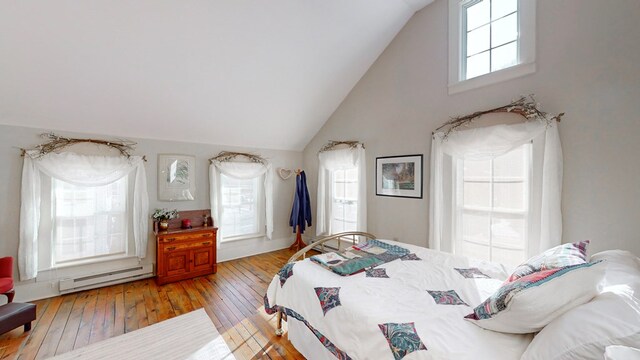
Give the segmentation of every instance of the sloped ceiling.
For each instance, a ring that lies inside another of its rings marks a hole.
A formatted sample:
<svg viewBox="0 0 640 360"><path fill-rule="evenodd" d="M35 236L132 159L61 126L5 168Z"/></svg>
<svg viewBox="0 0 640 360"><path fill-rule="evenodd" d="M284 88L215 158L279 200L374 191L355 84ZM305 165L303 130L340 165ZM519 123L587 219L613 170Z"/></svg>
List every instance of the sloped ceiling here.
<svg viewBox="0 0 640 360"><path fill-rule="evenodd" d="M130 1L92 0L28 1L0 0L0 123L116 136L149 138L286 150L302 150L366 71L413 14L433 0L144 0Z"/></svg>

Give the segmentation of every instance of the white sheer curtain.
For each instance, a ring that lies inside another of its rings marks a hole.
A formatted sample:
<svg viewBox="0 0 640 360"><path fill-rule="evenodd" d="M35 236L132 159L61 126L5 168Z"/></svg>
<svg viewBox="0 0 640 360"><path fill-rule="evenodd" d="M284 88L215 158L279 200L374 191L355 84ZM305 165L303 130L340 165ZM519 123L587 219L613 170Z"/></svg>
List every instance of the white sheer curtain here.
<svg viewBox="0 0 640 360"><path fill-rule="evenodd" d="M36 278L38 269L38 232L40 221L41 191L41 181L40 172L57 179L79 186L100 186L110 184L134 171L135 173L133 203L133 230L135 245L135 255L143 259L146 255L148 236L148 199L145 168L143 158L139 156L125 157L79 155L72 153L50 153L38 158L32 151L24 155L21 195L20 228L20 240L18 261L21 281Z"/></svg>
<svg viewBox="0 0 640 360"><path fill-rule="evenodd" d="M445 210L452 208L444 203L446 189L453 189L452 185L444 182L452 180L444 176L445 154L453 159L476 160L488 160L507 153L526 143L531 142L541 147L543 152L541 165L532 169L533 177L538 177L539 181L534 181L538 188L531 189L532 194L539 198L539 208L531 213L536 215L532 222L527 253L531 255L560 244L562 233L561 196L563 169L562 151L556 122L548 124L544 121L530 121L511 125L497 125L453 132L444 140L444 133L436 133L432 140L430 186L430 216L429 247L436 250L450 250L452 241L443 227L450 223L451 211Z"/></svg>
<svg viewBox="0 0 640 360"><path fill-rule="evenodd" d="M252 179L264 175L265 213L266 235L268 239L272 239L273 229L273 171L270 163L263 164L252 162L227 162L213 161L210 165L210 193L211 211L214 224L220 224L224 210L222 205L221 182L220 175L223 174L229 177L237 179ZM221 228L218 233L217 240L219 245L224 236L224 229Z"/></svg>
<svg viewBox="0 0 640 360"><path fill-rule="evenodd" d="M357 231L366 231L367 227L366 184L366 167L365 148L360 145L355 148L340 149L330 150L319 153L318 189L317 206L316 236L325 235L331 233L331 213L333 197L332 178L332 172L338 170L343 170L357 168L358 172L357 218Z"/></svg>

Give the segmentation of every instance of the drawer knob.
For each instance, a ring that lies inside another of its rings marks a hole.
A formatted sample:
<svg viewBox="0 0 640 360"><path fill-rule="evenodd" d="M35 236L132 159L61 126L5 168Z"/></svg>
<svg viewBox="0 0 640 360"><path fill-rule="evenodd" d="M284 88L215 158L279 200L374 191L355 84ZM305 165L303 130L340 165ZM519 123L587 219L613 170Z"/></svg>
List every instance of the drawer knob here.
<svg viewBox="0 0 640 360"><path fill-rule="evenodd" d="M168 247L167 246L166 251L172 251L176 249L176 247L174 246L170 247Z"/></svg>
<svg viewBox="0 0 640 360"><path fill-rule="evenodd" d="M211 242L203 242L202 245L206 246L211 245Z"/></svg>
<svg viewBox="0 0 640 360"><path fill-rule="evenodd" d="M165 242L172 242L176 240L176 238L168 238L163 241Z"/></svg>

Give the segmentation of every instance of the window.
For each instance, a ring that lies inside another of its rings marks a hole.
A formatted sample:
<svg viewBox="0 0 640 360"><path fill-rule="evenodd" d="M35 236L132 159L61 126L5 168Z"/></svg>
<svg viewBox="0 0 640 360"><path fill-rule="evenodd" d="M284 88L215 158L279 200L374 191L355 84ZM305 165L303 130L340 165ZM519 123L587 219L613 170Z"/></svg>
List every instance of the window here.
<svg viewBox="0 0 640 360"><path fill-rule="evenodd" d="M518 77L535 71L535 0L450 0L450 37L449 41L450 73L450 93L453 93Z"/></svg>
<svg viewBox="0 0 640 360"><path fill-rule="evenodd" d="M251 235L260 235L263 231L264 225L262 220L264 217L264 208L262 205L262 176L250 179L238 179L226 176L221 173L221 197L223 210L222 215L221 225L225 233L223 241Z"/></svg>
<svg viewBox="0 0 640 360"><path fill-rule="evenodd" d="M126 176L109 185L92 187L73 185L57 179L52 179L52 195L53 241L52 262L54 266L64 265L68 263L108 256L126 255L128 247L128 227L127 204L128 185Z"/></svg>
<svg viewBox="0 0 640 360"><path fill-rule="evenodd" d="M562 152L557 124L540 121L527 121L522 123L494 125L455 131L447 135L443 132L436 132L432 138L432 146L429 224L429 248L502 263L508 266L514 266L531 256L560 244L562 240L561 194L562 190Z"/></svg>
<svg viewBox="0 0 640 360"><path fill-rule="evenodd" d="M319 162L318 177L317 214L315 227L317 236L332 234L347 231L367 231L367 222L366 159L364 147L361 143L354 147L345 147L322 151L318 155Z"/></svg>
<svg viewBox="0 0 640 360"><path fill-rule="evenodd" d="M332 193L331 228L331 233L337 233L347 231L356 231L357 227L358 213L358 168L352 168L345 170L336 170L332 172L332 185L333 189Z"/></svg>
<svg viewBox="0 0 640 360"><path fill-rule="evenodd" d="M454 228L454 253L515 266L526 260L529 215L531 144L526 144L491 160L476 161L458 159L456 166L456 178Z"/></svg>

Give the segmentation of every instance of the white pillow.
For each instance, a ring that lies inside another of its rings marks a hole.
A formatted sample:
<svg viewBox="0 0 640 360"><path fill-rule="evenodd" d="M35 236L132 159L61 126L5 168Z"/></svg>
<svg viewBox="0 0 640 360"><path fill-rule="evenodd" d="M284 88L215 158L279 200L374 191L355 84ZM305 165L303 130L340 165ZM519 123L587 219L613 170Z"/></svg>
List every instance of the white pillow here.
<svg viewBox="0 0 640 360"><path fill-rule="evenodd" d="M604 274L605 266L602 262L566 266L561 268L540 271L520 278L512 282L506 283L490 297L474 309L474 312L466 317L475 324L483 328L499 332L523 334L536 332L540 330L554 319L569 310L590 300L599 293L599 284Z"/></svg>
<svg viewBox="0 0 640 360"><path fill-rule="evenodd" d="M640 360L640 349L633 348L624 346L612 345L614 346L607 346L605 352L605 360Z"/></svg>
<svg viewBox="0 0 640 360"><path fill-rule="evenodd" d="M603 252L593 255L592 260L606 260L606 270L603 282L604 286L601 293L591 301L570 310L547 325L533 340L520 360L544 360L595 359L602 360L607 346L614 345L622 345L640 347L640 270L639 259L629 252L616 250Z"/></svg>

